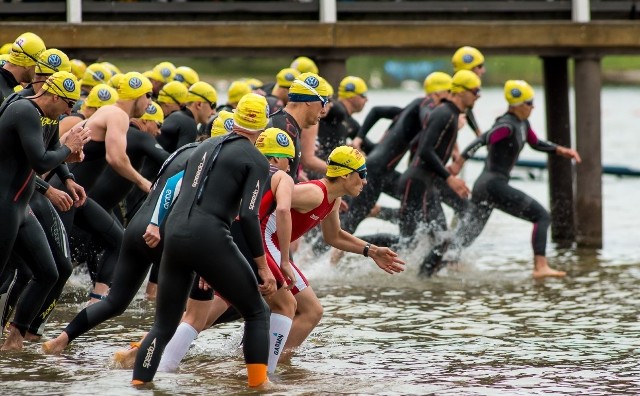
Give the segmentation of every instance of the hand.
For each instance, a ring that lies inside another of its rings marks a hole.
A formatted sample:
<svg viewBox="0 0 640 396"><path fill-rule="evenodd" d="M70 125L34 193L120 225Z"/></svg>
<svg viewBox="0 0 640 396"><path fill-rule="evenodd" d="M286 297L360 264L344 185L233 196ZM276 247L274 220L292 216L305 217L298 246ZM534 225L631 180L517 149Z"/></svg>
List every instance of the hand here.
<svg viewBox="0 0 640 396"><path fill-rule="evenodd" d="M74 201L74 206L77 207L83 206L87 198L86 192L85 192L84 188L71 179L67 179L65 182L66 187Z"/></svg>
<svg viewBox="0 0 640 396"><path fill-rule="evenodd" d="M576 163L581 163L581 158L576 150L561 146L556 147L556 154L566 158L573 159L575 159Z"/></svg>
<svg viewBox="0 0 640 396"><path fill-rule="evenodd" d="M198 286L200 290L206 291L212 288L211 287L202 277L201 278L200 276Z"/></svg>
<svg viewBox="0 0 640 396"><path fill-rule="evenodd" d="M155 248L160 242L161 238L158 226L153 224L149 224L146 229L145 233L143 234L143 238L146 244L151 248Z"/></svg>
<svg viewBox="0 0 640 396"><path fill-rule="evenodd" d="M451 174L446 180L446 182L453 191L459 196L464 199L468 198L470 191L463 180Z"/></svg>
<svg viewBox="0 0 640 396"><path fill-rule="evenodd" d="M46 198L50 200L53 205L60 211L65 212L72 208L73 202L72 198L67 193L63 191L50 186L44 194Z"/></svg>
<svg viewBox="0 0 640 396"><path fill-rule="evenodd" d="M91 130L83 126L76 126L71 129L65 136L64 144L69 147L72 153L76 152L80 152L85 144L91 140Z"/></svg>
<svg viewBox="0 0 640 396"><path fill-rule="evenodd" d="M78 162L82 162L85 156L83 150L79 150L81 151L70 153L65 160L65 162L70 163Z"/></svg>
<svg viewBox="0 0 640 396"><path fill-rule="evenodd" d="M149 193L152 186L152 183L148 180L144 178L142 178L142 179L137 185L139 189L146 193Z"/></svg>
<svg viewBox="0 0 640 396"><path fill-rule="evenodd" d="M397 253L386 247L377 247L374 249L370 249L369 255L380 268L386 272L390 274L396 273L404 271L405 267L405 262L398 257Z"/></svg>
<svg viewBox="0 0 640 396"><path fill-rule="evenodd" d="M464 163L464 159L462 156L458 156L453 162L446 166L446 168L452 175L457 176L460 172L462 168Z"/></svg>
<svg viewBox="0 0 640 396"><path fill-rule="evenodd" d="M287 290L291 290L295 287L296 281L296 277L295 272L292 267L289 261L282 261L280 264L280 269L287 283L284 287Z"/></svg>
<svg viewBox="0 0 640 396"><path fill-rule="evenodd" d="M262 283L258 285L258 289L263 296L268 296L276 292L277 288L276 287L276 282L275 278L268 267L269 266L258 266L258 274L262 280Z"/></svg>

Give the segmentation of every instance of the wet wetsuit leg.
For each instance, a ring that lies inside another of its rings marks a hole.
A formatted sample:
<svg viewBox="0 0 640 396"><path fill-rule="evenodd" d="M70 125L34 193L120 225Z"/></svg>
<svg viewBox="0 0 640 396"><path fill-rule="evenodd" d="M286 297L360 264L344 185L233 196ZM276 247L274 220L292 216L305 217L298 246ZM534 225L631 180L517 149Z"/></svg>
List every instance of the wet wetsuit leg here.
<svg viewBox="0 0 640 396"><path fill-rule="evenodd" d="M5 270L6 276L0 289L0 309L2 313L0 320L0 328L4 328L8 322L15 308L17 302L20 296L33 276L31 271L21 257L14 251L11 256L9 264Z"/></svg>

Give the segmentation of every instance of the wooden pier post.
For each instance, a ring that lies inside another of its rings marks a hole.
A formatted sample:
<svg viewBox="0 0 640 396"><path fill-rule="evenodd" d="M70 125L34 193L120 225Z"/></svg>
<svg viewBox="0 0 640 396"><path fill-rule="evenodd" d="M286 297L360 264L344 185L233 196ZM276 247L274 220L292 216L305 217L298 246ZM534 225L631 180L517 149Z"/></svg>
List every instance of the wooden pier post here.
<svg viewBox="0 0 640 396"><path fill-rule="evenodd" d="M335 91L336 95L337 95L339 83L346 75L346 58L342 58L329 56L318 56L316 61L319 71L319 75L326 79L331 84Z"/></svg>
<svg viewBox="0 0 640 396"><path fill-rule="evenodd" d="M602 180L601 137L601 90L602 82L600 57L583 57L575 58L574 75L576 115L576 147L582 159L582 164L577 166L576 187L576 220L578 245L588 247L601 248L603 239Z"/></svg>
<svg viewBox="0 0 640 396"><path fill-rule="evenodd" d="M570 108L569 103L569 85L567 57L543 57L543 68L546 114L546 122L547 138L551 141L571 148ZM549 187L550 193L550 205L552 221L551 226L551 236L553 241L561 245L570 246L575 240L574 204L573 191L574 181L571 161L555 155L549 155L548 160Z"/></svg>

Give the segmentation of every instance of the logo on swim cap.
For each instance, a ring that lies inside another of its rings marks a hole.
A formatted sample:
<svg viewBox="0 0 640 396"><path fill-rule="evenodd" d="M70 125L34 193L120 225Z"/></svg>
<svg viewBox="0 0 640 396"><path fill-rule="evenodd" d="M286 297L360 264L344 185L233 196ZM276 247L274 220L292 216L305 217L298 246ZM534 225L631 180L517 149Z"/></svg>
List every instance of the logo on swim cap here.
<svg viewBox="0 0 640 396"><path fill-rule="evenodd" d="M280 146L284 147L288 147L289 145L289 140L285 134L283 133L278 133L276 136L276 141Z"/></svg>
<svg viewBox="0 0 640 396"><path fill-rule="evenodd" d="M0 60L0 67L4 66L5 65L7 61L3 59L4 60Z"/></svg>
<svg viewBox="0 0 640 396"><path fill-rule="evenodd" d="M166 78L170 76L172 71L167 68L163 68L160 70L160 74L164 77Z"/></svg>
<svg viewBox="0 0 640 396"><path fill-rule="evenodd" d="M20 37L16 40L16 44L18 44L21 48L25 41L24 38Z"/></svg>
<svg viewBox="0 0 640 396"><path fill-rule="evenodd" d="M286 73L284 77L285 80L288 81L294 81L295 77L292 73Z"/></svg>
<svg viewBox="0 0 640 396"><path fill-rule="evenodd" d="M346 84L344 90L348 92L351 92L355 91L355 84L354 84L350 82Z"/></svg>
<svg viewBox="0 0 640 396"><path fill-rule="evenodd" d="M266 106L266 113L265 113L267 117L268 118L270 114L270 109L268 103Z"/></svg>
<svg viewBox="0 0 640 396"><path fill-rule="evenodd" d="M58 67L62 64L62 60L61 57L56 54L52 54L48 56L47 62L48 64L53 67Z"/></svg>
<svg viewBox="0 0 640 396"><path fill-rule="evenodd" d="M66 78L63 82L63 86L66 91L70 92L74 92L75 90L75 85L74 81L70 78Z"/></svg>
<svg viewBox="0 0 640 396"><path fill-rule="evenodd" d="M106 89L99 89L97 95L100 100L105 102L110 100L111 98L111 93Z"/></svg>
<svg viewBox="0 0 640 396"><path fill-rule="evenodd" d="M151 104L147 107L146 112L147 114L153 115L157 113L157 109L155 105Z"/></svg>
<svg viewBox="0 0 640 396"><path fill-rule="evenodd" d="M522 92L517 88L513 88L511 91L511 96L514 98L519 98L522 94Z"/></svg>
<svg viewBox="0 0 640 396"><path fill-rule="evenodd" d="M175 80L180 82L184 82L185 80L183 75L181 74L176 74L174 77Z"/></svg>
<svg viewBox="0 0 640 396"><path fill-rule="evenodd" d="M129 81L129 86L133 89L137 89L141 87L142 85L142 81L140 78L136 77L132 77Z"/></svg>
<svg viewBox="0 0 640 396"><path fill-rule="evenodd" d="M228 132L232 132L234 123L233 118L230 118L224 121L224 127Z"/></svg>
<svg viewBox="0 0 640 396"><path fill-rule="evenodd" d="M104 74L100 71L96 71L92 73L93 79L97 81L104 81Z"/></svg>
<svg viewBox="0 0 640 396"><path fill-rule="evenodd" d="M473 55L469 54L464 54L462 58L463 62L468 64L472 63L474 59Z"/></svg>
<svg viewBox="0 0 640 396"><path fill-rule="evenodd" d="M316 78L312 76L308 76L304 81L306 84L315 89L316 88L319 86L319 80Z"/></svg>

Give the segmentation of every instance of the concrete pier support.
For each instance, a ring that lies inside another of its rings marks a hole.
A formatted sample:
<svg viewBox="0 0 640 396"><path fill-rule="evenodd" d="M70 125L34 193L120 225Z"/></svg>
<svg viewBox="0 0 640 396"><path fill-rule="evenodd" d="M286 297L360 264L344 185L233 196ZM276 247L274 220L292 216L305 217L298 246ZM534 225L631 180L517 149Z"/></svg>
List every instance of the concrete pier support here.
<svg viewBox="0 0 640 396"><path fill-rule="evenodd" d="M570 109L569 102L569 85L567 57L543 57L543 65L546 111L546 127L548 140L564 146L571 147ZM574 200L573 192L574 182L572 164L570 160L554 155L549 155L548 160L550 203L552 221L551 226L551 234L552 240L560 245L569 246L575 241Z"/></svg>
<svg viewBox="0 0 640 396"><path fill-rule="evenodd" d="M575 58L574 72L575 84L576 126L576 147L582 158L582 164L577 166L576 189L576 209L577 241L580 246L601 248L603 239L602 181L601 136L601 87L602 83L601 68L601 61L599 57L585 57Z"/></svg>

